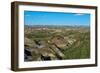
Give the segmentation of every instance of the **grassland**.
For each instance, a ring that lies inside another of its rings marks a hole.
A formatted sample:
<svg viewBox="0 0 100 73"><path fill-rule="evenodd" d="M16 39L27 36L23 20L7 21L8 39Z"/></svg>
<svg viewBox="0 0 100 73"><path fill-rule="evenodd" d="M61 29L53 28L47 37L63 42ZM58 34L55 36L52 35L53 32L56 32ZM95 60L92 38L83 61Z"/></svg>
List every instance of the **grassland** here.
<svg viewBox="0 0 100 73"><path fill-rule="evenodd" d="M89 27L81 27L83 26L77 27L61 26L25 26L24 34L25 36L25 45L24 43L25 49L25 61L36 61L51 60L55 60L72 59L85 59L90 58L90 31Z"/></svg>

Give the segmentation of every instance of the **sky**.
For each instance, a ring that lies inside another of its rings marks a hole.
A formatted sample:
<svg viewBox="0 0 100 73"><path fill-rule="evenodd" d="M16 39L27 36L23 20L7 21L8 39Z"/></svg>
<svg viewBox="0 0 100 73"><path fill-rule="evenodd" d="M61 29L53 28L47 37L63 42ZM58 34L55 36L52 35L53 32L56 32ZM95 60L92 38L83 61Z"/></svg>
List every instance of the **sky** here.
<svg viewBox="0 0 100 73"><path fill-rule="evenodd" d="M89 26L90 24L90 14L85 14L75 13L71 13L57 12L48 12L34 11L24 11L24 24L27 25L65 25L72 26L76 25L83 26Z"/></svg>

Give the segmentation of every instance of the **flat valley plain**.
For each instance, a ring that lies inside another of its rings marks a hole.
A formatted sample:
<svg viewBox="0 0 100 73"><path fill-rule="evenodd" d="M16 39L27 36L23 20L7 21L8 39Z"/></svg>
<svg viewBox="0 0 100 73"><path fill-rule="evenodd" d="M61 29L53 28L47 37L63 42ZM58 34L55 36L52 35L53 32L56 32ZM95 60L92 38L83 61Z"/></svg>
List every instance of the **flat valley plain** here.
<svg viewBox="0 0 100 73"><path fill-rule="evenodd" d="M28 25L24 25L24 61L41 61L58 60L64 60L81 59L85 59L90 58L90 27L86 26L58 26L54 25L56 26L42 25L44 26L40 25L33 25L35 26Z"/></svg>

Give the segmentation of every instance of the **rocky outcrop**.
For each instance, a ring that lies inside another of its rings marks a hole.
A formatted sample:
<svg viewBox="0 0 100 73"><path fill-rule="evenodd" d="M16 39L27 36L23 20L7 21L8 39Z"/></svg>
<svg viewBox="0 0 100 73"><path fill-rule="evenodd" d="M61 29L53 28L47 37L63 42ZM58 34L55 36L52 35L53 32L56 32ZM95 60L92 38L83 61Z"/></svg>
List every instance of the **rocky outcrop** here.
<svg viewBox="0 0 100 73"><path fill-rule="evenodd" d="M50 40L43 40L45 41L41 40L31 40L27 38L26 37L24 43L25 43L24 47L25 46L24 50L25 50L24 54L25 53L24 57L25 61L39 61L43 60L41 61L46 60L59 60L64 59L64 55L65 56L62 51L63 50L67 48L68 46L68 44L70 44L68 40L63 37L59 36L55 36L57 37L54 37ZM75 41L72 42L71 40L71 44Z"/></svg>

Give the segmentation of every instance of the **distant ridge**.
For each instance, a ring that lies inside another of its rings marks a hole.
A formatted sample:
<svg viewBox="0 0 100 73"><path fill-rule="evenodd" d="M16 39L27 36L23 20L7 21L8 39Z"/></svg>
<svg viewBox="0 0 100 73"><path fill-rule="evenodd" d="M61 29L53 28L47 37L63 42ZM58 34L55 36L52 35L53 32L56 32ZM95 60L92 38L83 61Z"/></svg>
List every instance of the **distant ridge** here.
<svg viewBox="0 0 100 73"><path fill-rule="evenodd" d="M82 25L24 25L25 27L34 28L90 28L90 26Z"/></svg>

